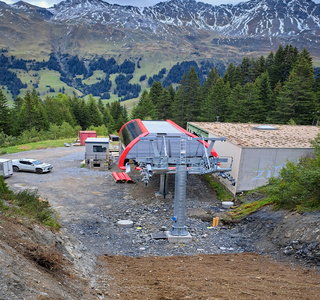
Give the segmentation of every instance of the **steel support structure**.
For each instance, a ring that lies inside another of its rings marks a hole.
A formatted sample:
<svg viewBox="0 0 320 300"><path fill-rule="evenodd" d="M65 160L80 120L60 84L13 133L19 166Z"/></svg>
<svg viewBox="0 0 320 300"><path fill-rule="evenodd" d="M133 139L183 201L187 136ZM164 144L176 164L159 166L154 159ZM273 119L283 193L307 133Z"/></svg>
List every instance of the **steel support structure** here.
<svg viewBox="0 0 320 300"><path fill-rule="evenodd" d="M164 197L164 198L169 194L168 189L168 184L169 174L165 173L161 174L160 175L160 184L159 193L158 191L157 195L160 195Z"/></svg>
<svg viewBox="0 0 320 300"><path fill-rule="evenodd" d="M185 225L185 220L186 198L186 191L187 171L187 167L184 163L183 165L177 165L175 177L175 183L174 206L174 216L172 217L173 223L172 230L171 228L170 234L174 236L184 236L189 235Z"/></svg>
<svg viewBox="0 0 320 300"><path fill-rule="evenodd" d="M172 218L173 222L173 226L169 234L174 237L181 237L190 236L185 225L186 197L186 183L188 174L194 174L217 173L221 176L222 174L234 184L234 179L227 172L231 171L232 165L232 158L229 166L225 168L221 167L220 163L229 163L229 158L212 157L211 152L215 141L225 141L225 138L194 138L183 136L174 138L180 141L180 157L170 157L168 149L166 149L166 138L162 136L150 137L140 137L141 140L150 142L150 146L153 150L153 155L147 157L139 156L134 159L138 163L143 177L142 181L147 183L153 174L160 174L160 188L159 193L163 195L167 194L167 180L169 174L175 174L174 214ZM196 139L204 145L204 141L211 141L205 150L202 157L188 157L186 152L187 144L192 139ZM158 149L162 149L161 153Z"/></svg>

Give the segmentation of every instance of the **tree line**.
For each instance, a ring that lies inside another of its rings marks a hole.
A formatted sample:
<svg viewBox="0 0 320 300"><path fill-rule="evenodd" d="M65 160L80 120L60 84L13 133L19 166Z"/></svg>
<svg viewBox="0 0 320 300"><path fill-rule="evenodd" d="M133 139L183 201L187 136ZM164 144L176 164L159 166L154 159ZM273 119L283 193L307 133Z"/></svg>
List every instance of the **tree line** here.
<svg viewBox="0 0 320 300"><path fill-rule="evenodd" d="M35 90L27 92L24 97L17 97L12 108L8 107L8 101L0 88L0 146L9 146L47 139L53 139L73 137L77 136L79 130L97 130L99 135L105 135L109 133L118 132L122 125L128 121L128 114L126 108L121 106L118 100L110 104L104 105L100 98L97 102L90 94L87 101L74 95L71 97L67 95L60 93L53 97L47 96L43 102Z"/></svg>
<svg viewBox="0 0 320 300"><path fill-rule="evenodd" d="M79 130L94 129L101 130L101 135L118 131L124 123L133 118L162 120L171 119L183 127L190 121L223 122L243 122L310 125L319 123L320 89L320 78L316 76L312 64L312 59L308 51L304 49L300 52L295 48L289 45L284 48L280 46L276 53L271 52L267 57L262 56L257 59L244 58L240 65L229 64L223 77L216 68L212 68L202 86L195 67L191 67L189 72L184 74L176 90L172 85L164 88L160 81L154 81L149 91L143 91L137 104L132 110L129 117L126 108L117 101L104 105L101 99L97 101L90 95L87 101L74 95L70 96L60 93L53 97L48 96L42 101L35 90L27 92L24 97L17 97L12 108L8 106L7 99L0 88L0 145L9 145L45 139L52 139L76 136ZM117 78L126 83L129 75Z"/></svg>
<svg viewBox="0 0 320 300"><path fill-rule="evenodd" d="M188 121L200 121L213 122L218 120L222 122L243 122L310 125L315 124L319 121L320 87L320 79L315 77L315 71L312 65L312 59L308 51L304 49L300 52L294 46L288 45L284 48L280 46L276 53L271 52L267 57L262 56L257 59L245 57L239 65L229 64L223 76L213 67L202 86L196 70L193 66L190 71L184 75L177 89L174 89L171 84L167 89L159 82L153 82L149 92L143 91L138 104L132 111L132 118L149 119L172 119L184 128Z"/></svg>

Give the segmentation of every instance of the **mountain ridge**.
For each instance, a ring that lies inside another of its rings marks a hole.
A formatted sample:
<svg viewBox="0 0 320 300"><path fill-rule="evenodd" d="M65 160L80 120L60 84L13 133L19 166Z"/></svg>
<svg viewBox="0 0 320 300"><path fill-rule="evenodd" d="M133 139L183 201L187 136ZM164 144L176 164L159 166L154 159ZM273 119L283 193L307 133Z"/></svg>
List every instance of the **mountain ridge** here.
<svg viewBox="0 0 320 300"><path fill-rule="evenodd" d="M47 9L35 6L22 1L10 5L0 2L0 13L4 19L0 27L0 46L14 52L23 44L25 39L34 40L33 33L38 32L37 38L39 47L45 45L44 54L57 51L82 55L115 55L120 52L125 56L135 56L141 53L151 56L155 53L166 56L175 56L179 59L185 59L196 55L204 59L214 55L219 58L230 59L239 53L250 54L263 54L275 49L281 44L292 44L300 48L307 47L314 57L320 58L320 51L318 46L320 33L320 5L310 0L253 0L233 5L212 5L192 0L173 0L159 3L153 6L139 7L113 4L100 0L65 0ZM26 49L31 53L36 53L35 49ZM30 30L26 33L26 25Z"/></svg>

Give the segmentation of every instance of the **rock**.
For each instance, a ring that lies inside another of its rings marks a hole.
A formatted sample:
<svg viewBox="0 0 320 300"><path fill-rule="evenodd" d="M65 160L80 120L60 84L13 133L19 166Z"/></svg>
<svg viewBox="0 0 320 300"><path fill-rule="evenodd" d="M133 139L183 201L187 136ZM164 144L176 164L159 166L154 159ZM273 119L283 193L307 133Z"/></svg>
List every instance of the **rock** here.
<svg viewBox="0 0 320 300"><path fill-rule="evenodd" d="M223 201L222 204L222 208L226 209L230 209L233 205L234 207L234 202L230 201Z"/></svg>
<svg viewBox="0 0 320 300"><path fill-rule="evenodd" d="M129 220L119 220L117 223L118 227L123 228L129 228L133 227L133 221Z"/></svg>

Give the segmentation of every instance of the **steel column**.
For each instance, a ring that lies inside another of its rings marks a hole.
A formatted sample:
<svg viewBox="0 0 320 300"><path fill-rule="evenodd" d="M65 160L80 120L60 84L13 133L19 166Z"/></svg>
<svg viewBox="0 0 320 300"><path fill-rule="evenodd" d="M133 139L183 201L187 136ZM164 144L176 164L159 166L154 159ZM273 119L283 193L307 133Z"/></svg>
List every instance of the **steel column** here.
<svg viewBox="0 0 320 300"><path fill-rule="evenodd" d="M173 226L170 232L171 235L176 236L185 236L189 234L185 226L185 219L186 197L186 189L187 171L187 167L185 164L176 166L175 183L174 209L174 215L172 219L173 221Z"/></svg>

